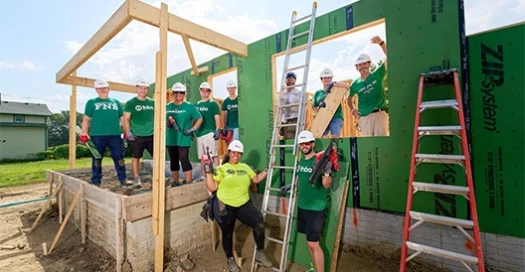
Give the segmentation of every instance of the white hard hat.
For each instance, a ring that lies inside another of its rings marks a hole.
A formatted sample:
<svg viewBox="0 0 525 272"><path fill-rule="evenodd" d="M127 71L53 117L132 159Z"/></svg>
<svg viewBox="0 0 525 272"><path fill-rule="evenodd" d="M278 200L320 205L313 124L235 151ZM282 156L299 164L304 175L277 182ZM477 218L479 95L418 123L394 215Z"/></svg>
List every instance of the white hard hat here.
<svg viewBox="0 0 525 272"><path fill-rule="evenodd" d="M210 89L210 90L212 89L210 84L208 82L205 82L201 83L201 84L199 88L202 89L200 88Z"/></svg>
<svg viewBox="0 0 525 272"><path fill-rule="evenodd" d="M370 55L362 53L364 54L360 54L356 60L355 65L356 65L367 62L371 62L371 60Z"/></svg>
<svg viewBox="0 0 525 272"><path fill-rule="evenodd" d="M300 133L298 137L298 144L305 143L313 141L315 141L315 137L314 136L310 131L306 130L305 130L301 132Z"/></svg>
<svg viewBox="0 0 525 272"><path fill-rule="evenodd" d="M96 79L98 80L95 80L94 84L94 88L104 88L109 87L109 85L106 80L100 79Z"/></svg>
<svg viewBox="0 0 525 272"><path fill-rule="evenodd" d="M237 87L236 83L232 80L231 80L227 82L226 87L227 88Z"/></svg>
<svg viewBox="0 0 525 272"><path fill-rule="evenodd" d="M172 92L186 92L186 87L182 83L179 82L175 83L172 87Z"/></svg>
<svg viewBox="0 0 525 272"><path fill-rule="evenodd" d="M243 153L244 151L243 145L239 140L235 140L231 142L228 147L228 150L231 151Z"/></svg>
<svg viewBox="0 0 525 272"><path fill-rule="evenodd" d="M137 80L136 86L139 87L139 86L142 87L149 87L149 83L145 80L144 79L141 79Z"/></svg>
<svg viewBox="0 0 525 272"><path fill-rule="evenodd" d="M331 70L327 68L325 68L325 69L321 71L320 76L321 78L328 77L333 77L333 73L332 70Z"/></svg>

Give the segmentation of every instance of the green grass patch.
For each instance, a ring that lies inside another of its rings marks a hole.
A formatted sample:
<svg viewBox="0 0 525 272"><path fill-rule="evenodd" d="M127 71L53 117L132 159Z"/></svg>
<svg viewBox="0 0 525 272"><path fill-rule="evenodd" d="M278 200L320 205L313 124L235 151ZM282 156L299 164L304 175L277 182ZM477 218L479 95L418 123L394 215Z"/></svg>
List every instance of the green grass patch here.
<svg viewBox="0 0 525 272"><path fill-rule="evenodd" d="M46 169L57 171L65 170L69 168L69 159L59 159L57 160L49 160L33 162L23 162L4 164L0 165L0 188L3 187L15 186L41 182L46 182ZM76 160L76 168L91 168L91 158L82 158ZM113 160L110 158L104 158L102 162L103 166L113 165ZM130 159L126 158L126 162L130 161Z"/></svg>

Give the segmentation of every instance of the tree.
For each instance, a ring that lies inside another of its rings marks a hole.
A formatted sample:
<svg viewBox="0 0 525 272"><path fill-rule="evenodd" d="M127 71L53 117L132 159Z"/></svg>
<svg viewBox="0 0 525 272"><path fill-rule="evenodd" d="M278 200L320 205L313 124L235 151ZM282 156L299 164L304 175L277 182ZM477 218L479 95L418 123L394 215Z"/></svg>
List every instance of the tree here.
<svg viewBox="0 0 525 272"><path fill-rule="evenodd" d="M48 131L48 143L49 147L56 146L69 143L69 125L70 111L61 111L60 113L56 113L51 116L51 124ZM76 123L79 126L81 126L83 114L77 112Z"/></svg>

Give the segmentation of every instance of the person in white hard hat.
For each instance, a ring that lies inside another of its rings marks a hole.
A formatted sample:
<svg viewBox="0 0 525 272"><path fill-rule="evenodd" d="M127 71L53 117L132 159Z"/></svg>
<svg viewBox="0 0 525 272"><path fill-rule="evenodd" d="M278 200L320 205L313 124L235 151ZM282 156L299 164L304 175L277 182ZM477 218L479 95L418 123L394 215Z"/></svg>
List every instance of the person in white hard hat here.
<svg viewBox="0 0 525 272"><path fill-rule="evenodd" d="M389 136L389 117L387 112L388 108L384 87L384 80L387 70L387 66L386 61L376 67L374 71L370 73L370 69L372 61L369 55L365 54L360 54L356 60L355 65L361 76L352 82L350 86L350 94L347 99L347 103L354 117L358 120L361 131L361 136ZM385 41L378 36L376 36L371 39L372 44L378 44L386 55L387 51ZM353 108L352 97L358 95L358 109Z"/></svg>
<svg viewBox="0 0 525 272"><path fill-rule="evenodd" d="M333 71L327 68L320 72L320 79L323 85L323 89L318 90L314 95L313 102L312 106L315 113L317 113L319 109L320 103L324 101L327 95L327 90L328 86L332 83L333 77ZM341 104L336 110L328 126L323 135L323 136L327 136L330 132L331 137L340 137L343 125L343 114Z"/></svg>
<svg viewBox="0 0 525 272"><path fill-rule="evenodd" d="M121 135L121 127L123 112L122 104L116 99L109 97L109 85L106 80L98 79L93 83L98 96L87 101L82 122L82 133L80 137L80 141L85 144L90 138L98 151L102 156L108 147L113 160L120 187L131 185L131 181L127 181L126 174L123 146L123 141ZM93 156L92 163L92 172L91 183L99 187L102 180L102 159L95 159Z"/></svg>
<svg viewBox="0 0 525 272"><path fill-rule="evenodd" d="M244 146L239 140L233 140L228 147L228 153L229 161L217 167L215 176L207 170L206 175L206 185L208 190L215 195L213 212L222 232L222 245L227 258L228 266L230 272L238 272L239 268L235 262L233 255L233 236L235 225L237 219L253 229L253 234L257 249L255 259L265 267L271 267L272 263L267 258L264 252L265 234L262 213L255 207L250 199L249 188L252 182L256 184L261 182L266 178L268 171L267 169L258 174L255 173L250 166L240 161L244 152Z"/></svg>
<svg viewBox="0 0 525 272"><path fill-rule="evenodd" d="M200 90L201 100L195 103L195 107L200 113L203 119L202 125L197 129L196 134L197 151L199 159L200 158L207 153L208 148L216 165L219 165L218 152L218 141L220 137L221 127L222 123L220 119L220 113L218 104L215 100L211 99L212 86L207 82L203 82L200 86ZM202 172L202 176L204 176L204 169Z"/></svg>
<svg viewBox="0 0 525 272"><path fill-rule="evenodd" d="M287 87L284 93L284 105L300 103L301 95L301 90L296 87L290 87L295 85L297 76L294 72L288 72L286 75L286 80L285 82ZM297 124L298 118L299 106L295 106L291 107L284 107L281 120L282 124ZM282 127L282 131L281 135L286 139L294 139L296 135L296 126L285 126L287 127Z"/></svg>
<svg viewBox="0 0 525 272"><path fill-rule="evenodd" d="M332 165L330 160L323 171L323 174L311 187L309 181L310 177L313 171L316 155L314 151L315 143L314 135L309 130L303 130L298 136L297 141L300 149L303 155L298 164L297 168L298 182L297 184L298 188L297 194L298 199L297 230L298 232L306 235L307 244L312 260L309 271L316 272L320 272L324 271L324 261L325 257L319 241L324 228L325 216L325 210L327 207L327 189L331 187L332 183L331 171ZM290 189L291 185L286 185L281 188L281 192L284 194Z"/></svg>
<svg viewBox="0 0 525 272"><path fill-rule="evenodd" d="M139 173L140 164L139 164L145 150L147 150L150 155L153 156L153 149L154 107L154 100L146 96L149 89L149 82L143 79L139 79L136 84L137 90L137 96L129 100L125 103L124 110L123 126L124 128L124 137L130 144L132 152L132 166L134 178L134 187L139 188L141 187L141 181Z"/></svg>
<svg viewBox="0 0 525 272"><path fill-rule="evenodd" d="M222 114L221 118L223 122L223 128L231 129L233 132L233 140L239 140L239 130L238 107L239 109L238 103L238 99L236 89L237 91L237 84L232 80L227 82L226 86L229 96L223 100L222 106L221 108Z"/></svg>
<svg viewBox="0 0 525 272"><path fill-rule="evenodd" d="M197 110L194 105L184 100L186 93L186 86L179 82L172 85L173 101L167 104L166 109L167 126L166 133L166 146L170 159L170 168L173 180L172 187L180 185L179 178L179 173L181 166L184 173L185 183L192 183L192 165L189 159L189 152L192 140L192 135L201 125L203 120L201 115Z"/></svg>

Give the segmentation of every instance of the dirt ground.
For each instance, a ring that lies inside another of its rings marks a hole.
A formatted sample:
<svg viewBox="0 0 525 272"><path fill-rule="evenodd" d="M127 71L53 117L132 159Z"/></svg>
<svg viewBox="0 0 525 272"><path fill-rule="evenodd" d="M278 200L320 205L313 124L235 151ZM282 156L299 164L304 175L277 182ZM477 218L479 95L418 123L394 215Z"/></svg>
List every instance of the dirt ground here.
<svg viewBox="0 0 525 272"><path fill-rule="evenodd" d="M53 252L47 256L43 256L42 243L47 243L48 250L59 228L56 204L49 211L45 213L37 227L32 233L23 233L21 230L30 228L45 201L31 203L8 207L0 208L0 247L16 248L12 249L0 249L0 271L12 271L16 266L16 270L21 272L28 271L115 271L115 261L105 250L88 240L85 245L81 245L80 231L71 224L67 224ZM399 251L384 252L380 253L365 248L343 245L341 249L337 271L359 272L374 272L399 271ZM224 253L221 244L217 244L217 251L213 252L211 246L205 246L192 251L188 254L177 255L177 252L166 252L165 265L165 271L172 272L192 271L205 272L225 272L227 267ZM19 201L39 198L47 196L48 184L36 184L23 186L0 189L0 205ZM253 242L250 228L240 224L236 233L236 250L243 259L242 271L250 271ZM445 271L414 260L409 263L409 271ZM275 254L268 254L270 258L275 264L281 250L270 243L266 250ZM192 261L191 269L184 269L181 260L187 258ZM294 272L305 271L306 269L294 264L289 271ZM132 271L126 262L122 271L127 272ZM268 272L273 270L261 268L258 272Z"/></svg>

